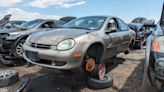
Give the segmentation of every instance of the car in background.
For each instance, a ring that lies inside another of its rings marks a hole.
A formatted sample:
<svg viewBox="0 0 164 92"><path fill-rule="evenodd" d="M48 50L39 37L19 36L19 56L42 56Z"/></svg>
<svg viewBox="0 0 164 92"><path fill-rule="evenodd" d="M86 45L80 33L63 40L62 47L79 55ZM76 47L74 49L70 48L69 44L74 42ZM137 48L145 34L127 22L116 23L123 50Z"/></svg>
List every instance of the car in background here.
<svg viewBox="0 0 164 92"><path fill-rule="evenodd" d="M142 49L143 47L143 45L145 45L147 37L151 34L154 29L153 26L154 28L154 22L156 21L150 20L148 21L143 22L145 23L129 23L128 26L133 30L136 32L135 44L133 48L138 49Z"/></svg>
<svg viewBox="0 0 164 92"><path fill-rule="evenodd" d="M61 27L66 23L64 22L59 20L45 19L35 19L37 20L33 20L25 23L18 27L17 30L7 30L9 31L4 30L0 31L0 47L1 63L7 65L13 65L14 63L14 59L21 58L22 58L22 55L23 51L22 47L27 37L32 34L35 33L43 31L48 31L56 28Z"/></svg>
<svg viewBox="0 0 164 92"><path fill-rule="evenodd" d="M157 25L154 25L154 30L152 34L147 38L146 45L147 46L146 51L146 55L144 65L144 70L142 86L142 91L145 92L164 92L164 6L163 4L163 9L160 21L159 22Z"/></svg>
<svg viewBox="0 0 164 92"><path fill-rule="evenodd" d="M148 18L142 17L138 17L134 19L134 21L133 19L131 23L143 23L148 20L146 19Z"/></svg>
<svg viewBox="0 0 164 92"><path fill-rule="evenodd" d="M10 21L6 24L5 25L3 28L3 30L17 30L17 28L21 25L27 21Z"/></svg>
<svg viewBox="0 0 164 92"><path fill-rule="evenodd" d="M92 86L96 87L109 86L110 78L106 76L105 77L106 69L106 62L104 62L104 59L114 57L119 53L124 52L122 53L128 54L130 45L131 45L135 38L135 32L129 28L127 24L119 18L110 16L90 16L88 17L84 17L76 19L64 25L64 28L59 29L55 29L51 31L44 31L37 34L34 34L27 38L27 39L24 45L23 44L24 53L23 55L27 62L45 67L47 67L62 70L74 70L78 68L79 68L84 71L83 72L87 76L91 78L88 82L92 84L93 82ZM96 84L92 81L96 81L97 80Z"/></svg>
<svg viewBox="0 0 164 92"><path fill-rule="evenodd" d="M67 17L63 17L59 19L59 20L63 21L67 23L75 19L76 19L76 17L70 16L65 16Z"/></svg>

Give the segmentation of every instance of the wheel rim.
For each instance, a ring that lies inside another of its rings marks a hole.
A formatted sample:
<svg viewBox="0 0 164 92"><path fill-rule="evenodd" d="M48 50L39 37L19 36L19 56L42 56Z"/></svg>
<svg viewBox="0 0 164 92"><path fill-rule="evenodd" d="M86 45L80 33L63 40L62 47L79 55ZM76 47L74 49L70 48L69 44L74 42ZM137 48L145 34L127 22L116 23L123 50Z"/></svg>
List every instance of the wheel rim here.
<svg viewBox="0 0 164 92"><path fill-rule="evenodd" d="M19 55L17 56L22 56L23 52L23 43L21 42L22 43L18 43L18 45L16 47L16 53Z"/></svg>
<svg viewBox="0 0 164 92"><path fill-rule="evenodd" d="M0 72L0 78L6 78L12 75L14 73L11 71L2 71L4 72Z"/></svg>
<svg viewBox="0 0 164 92"><path fill-rule="evenodd" d="M100 80L103 80L106 72L106 68L105 63L103 63L99 64L99 65L98 69L99 67L98 72L98 76Z"/></svg>
<svg viewBox="0 0 164 92"><path fill-rule="evenodd" d="M89 59L87 59L86 66L87 67L85 67L87 72L92 72L94 70L96 63L95 65L95 60L91 58Z"/></svg>

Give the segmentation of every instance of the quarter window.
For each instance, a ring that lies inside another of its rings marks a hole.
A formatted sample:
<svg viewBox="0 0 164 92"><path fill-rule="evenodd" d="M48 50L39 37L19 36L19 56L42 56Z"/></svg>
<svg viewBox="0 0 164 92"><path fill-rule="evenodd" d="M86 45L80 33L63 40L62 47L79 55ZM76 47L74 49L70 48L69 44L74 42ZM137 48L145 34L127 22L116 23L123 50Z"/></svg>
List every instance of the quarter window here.
<svg viewBox="0 0 164 92"><path fill-rule="evenodd" d="M118 19L118 21L120 25L120 29L123 31L127 31L128 29L128 27L126 23L120 19Z"/></svg>

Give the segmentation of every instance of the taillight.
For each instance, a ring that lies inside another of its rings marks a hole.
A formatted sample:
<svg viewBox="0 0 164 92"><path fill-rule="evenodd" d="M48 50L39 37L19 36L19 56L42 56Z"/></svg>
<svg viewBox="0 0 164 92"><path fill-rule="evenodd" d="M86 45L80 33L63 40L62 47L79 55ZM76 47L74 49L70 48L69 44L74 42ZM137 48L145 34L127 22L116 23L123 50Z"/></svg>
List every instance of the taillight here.
<svg viewBox="0 0 164 92"><path fill-rule="evenodd" d="M153 43L152 46L152 51L157 52L161 51L160 50L160 40L157 38L156 38Z"/></svg>
<svg viewBox="0 0 164 92"><path fill-rule="evenodd" d="M157 36L153 42L152 47L152 51L157 52L164 52L164 36L159 36L158 38Z"/></svg>

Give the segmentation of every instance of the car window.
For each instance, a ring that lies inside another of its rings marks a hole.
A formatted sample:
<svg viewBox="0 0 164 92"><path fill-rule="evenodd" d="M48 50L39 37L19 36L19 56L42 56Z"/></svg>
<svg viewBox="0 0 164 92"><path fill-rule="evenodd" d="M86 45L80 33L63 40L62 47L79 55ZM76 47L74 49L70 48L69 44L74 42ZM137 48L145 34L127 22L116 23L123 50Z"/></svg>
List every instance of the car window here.
<svg viewBox="0 0 164 92"><path fill-rule="evenodd" d="M39 27L39 28L43 29L54 28L55 28L54 22L46 22Z"/></svg>
<svg viewBox="0 0 164 92"><path fill-rule="evenodd" d="M118 21L120 25L119 25L121 30L123 31L127 31L128 30L128 26L125 22L120 19L118 19Z"/></svg>
<svg viewBox="0 0 164 92"><path fill-rule="evenodd" d="M114 29L116 29L116 31L119 31L118 28L119 30L118 25L116 20L112 18L113 19L109 19L107 26L107 30Z"/></svg>
<svg viewBox="0 0 164 92"><path fill-rule="evenodd" d="M42 20L36 19L37 20L30 21L22 24L20 27L27 29L30 29L36 27L41 21L42 23Z"/></svg>
<svg viewBox="0 0 164 92"><path fill-rule="evenodd" d="M66 22L62 21L56 20L55 23L55 27L63 27L65 23Z"/></svg>

